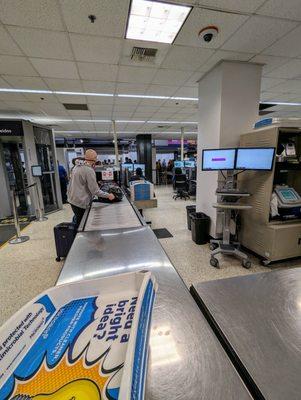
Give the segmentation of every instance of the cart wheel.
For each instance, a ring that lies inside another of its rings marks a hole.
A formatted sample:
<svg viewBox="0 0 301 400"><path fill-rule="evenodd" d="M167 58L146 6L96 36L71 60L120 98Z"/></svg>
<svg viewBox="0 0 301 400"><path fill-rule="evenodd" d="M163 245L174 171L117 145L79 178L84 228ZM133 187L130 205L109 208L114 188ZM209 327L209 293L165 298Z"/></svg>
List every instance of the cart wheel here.
<svg viewBox="0 0 301 400"><path fill-rule="evenodd" d="M218 247L218 245L214 243L210 243L209 246L210 250L213 251Z"/></svg>
<svg viewBox="0 0 301 400"><path fill-rule="evenodd" d="M272 262L270 260L264 259L262 261L261 259L261 263L263 266L267 266Z"/></svg>
<svg viewBox="0 0 301 400"><path fill-rule="evenodd" d="M58 257L56 257L56 261L59 262L61 261L61 259L58 255Z"/></svg>
<svg viewBox="0 0 301 400"><path fill-rule="evenodd" d="M210 265L214 267L215 268L219 268L219 262L217 258L213 257L211 257L210 261Z"/></svg>
<svg viewBox="0 0 301 400"><path fill-rule="evenodd" d="M252 261L248 260L243 259L242 262L242 266L247 269L250 269L251 267L251 262Z"/></svg>

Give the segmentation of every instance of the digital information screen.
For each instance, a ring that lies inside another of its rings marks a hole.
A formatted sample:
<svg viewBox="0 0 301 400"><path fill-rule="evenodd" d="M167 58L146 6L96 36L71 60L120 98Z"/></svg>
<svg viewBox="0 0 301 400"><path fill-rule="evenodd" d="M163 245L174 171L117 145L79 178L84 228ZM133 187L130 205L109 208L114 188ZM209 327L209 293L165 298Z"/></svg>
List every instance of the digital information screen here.
<svg viewBox="0 0 301 400"><path fill-rule="evenodd" d="M182 161L174 161L174 167L177 168L184 168L184 162Z"/></svg>
<svg viewBox="0 0 301 400"><path fill-rule="evenodd" d="M215 149L213 150L203 150L202 165L202 170L208 171L221 170L234 170L235 161L236 149Z"/></svg>
<svg viewBox="0 0 301 400"><path fill-rule="evenodd" d="M235 169L240 170L270 170L272 169L275 150L274 148L238 148L237 151L236 164Z"/></svg>

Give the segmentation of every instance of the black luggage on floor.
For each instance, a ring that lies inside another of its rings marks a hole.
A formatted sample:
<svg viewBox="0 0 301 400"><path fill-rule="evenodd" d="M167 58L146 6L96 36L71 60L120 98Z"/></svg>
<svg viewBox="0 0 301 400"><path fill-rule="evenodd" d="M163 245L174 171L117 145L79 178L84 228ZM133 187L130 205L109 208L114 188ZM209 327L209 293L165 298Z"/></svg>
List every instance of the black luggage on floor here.
<svg viewBox="0 0 301 400"><path fill-rule="evenodd" d="M55 226L54 229L54 233L56 248L57 256L56 261L60 261L62 256L62 258L68 257L67 256L69 251L73 243L76 233L76 228L74 224L72 223L64 222L66 223L61 223Z"/></svg>

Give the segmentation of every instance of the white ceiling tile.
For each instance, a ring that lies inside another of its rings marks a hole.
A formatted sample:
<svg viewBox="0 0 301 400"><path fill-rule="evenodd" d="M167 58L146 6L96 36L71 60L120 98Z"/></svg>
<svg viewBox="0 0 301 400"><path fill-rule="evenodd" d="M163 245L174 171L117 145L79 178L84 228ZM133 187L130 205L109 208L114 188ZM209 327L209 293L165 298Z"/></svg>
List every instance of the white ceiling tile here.
<svg viewBox="0 0 301 400"><path fill-rule="evenodd" d="M76 2L73 0L60 0L62 11L67 28L69 32L97 35L103 36L124 37L130 0L77 0ZM91 14L95 15L96 19L93 24L87 16Z"/></svg>
<svg viewBox="0 0 301 400"><path fill-rule="evenodd" d="M230 11L249 12L253 12L267 0L250 0L252 1L244 0L198 0L197 3L201 5L207 6L214 7L225 10Z"/></svg>
<svg viewBox="0 0 301 400"><path fill-rule="evenodd" d="M49 94L41 94L29 93L25 93L24 96L28 101L40 103L58 103L58 101L55 95Z"/></svg>
<svg viewBox="0 0 301 400"><path fill-rule="evenodd" d="M288 93L270 92L262 92L260 98L261 101L291 101L296 100L297 93Z"/></svg>
<svg viewBox="0 0 301 400"><path fill-rule="evenodd" d="M85 80L97 80L101 81L114 82L116 79L118 70L118 66L117 65L109 64L89 63L83 62L78 62L78 67L81 78Z"/></svg>
<svg viewBox="0 0 301 400"><path fill-rule="evenodd" d="M178 86L171 86L161 85L157 85L151 84L153 85L150 85L146 93L146 94L150 95L159 96L172 96L178 88Z"/></svg>
<svg viewBox="0 0 301 400"><path fill-rule="evenodd" d="M7 32L6 31L2 25L0 25L0 54L15 55L22 55L22 53L18 47Z"/></svg>
<svg viewBox="0 0 301 400"><path fill-rule="evenodd" d="M154 84L173 85L180 85L184 84L187 79L192 75L192 73L188 71L184 71L172 69L160 69L157 73L152 83Z"/></svg>
<svg viewBox="0 0 301 400"><path fill-rule="evenodd" d="M273 86L272 92L273 91L274 92L295 94L301 94L301 80L285 80L287 81L283 81L277 85Z"/></svg>
<svg viewBox="0 0 301 400"><path fill-rule="evenodd" d="M209 59L200 69L200 71L205 72L209 71L211 69L219 62L223 60L232 61L246 61L250 60L251 57L252 59L253 54L249 53L235 52L231 51L217 50Z"/></svg>
<svg viewBox="0 0 301 400"><path fill-rule="evenodd" d="M270 45L275 41L287 33L295 27L297 23L284 20L275 20L270 18L258 16L251 16L243 26L239 28L231 38L223 45L222 49L244 52L256 53L260 52Z"/></svg>
<svg viewBox="0 0 301 400"><path fill-rule="evenodd" d="M152 105L160 107L161 106L165 103L166 100L154 99L139 99L140 103L138 104L142 106L145 105L150 106Z"/></svg>
<svg viewBox="0 0 301 400"><path fill-rule="evenodd" d="M91 116L91 114L89 110L69 110L67 111L68 113L71 117L71 118L75 118L79 117L77 118L85 117L90 118Z"/></svg>
<svg viewBox="0 0 301 400"><path fill-rule="evenodd" d="M72 79L66 79L48 78L44 78L45 83L46 82L48 86L51 90L60 91L66 91L81 92L83 89L80 80Z"/></svg>
<svg viewBox="0 0 301 400"><path fill-rule="evenodd" d="M267 78L263 77L261 81L261 91L265 91L270 89L271 88L280 84L281 83L285 82L285 80L283 79Z"/></svg>
<svg viewBox="0 0 301 400"><path fill-rule="evenodd" d="M2 77L4 78L3 80L0 76L0 87L3 88L8 88L12 86L7 82L6 81L5 79L4 81L5 77L5 76Z"/></svg>
<svg viewBox="0 0 301 400"><path fill-rule="evenodd" d="M268 48L264 50L264 54L288 57L297 57L301 55L301 25L293 30L283 37L278 40ZM301 2L300 5L301 10Z"/></svg>
<svg viewBox="0 0 301 400"><path fill-rule="evenodd" d="M50 103L49 102L45 103L41 103L40 105L40 108L48 114L57 115L68 115L66 110L62 104L58 102L54 103Z"/></svg>
<svg viewBox="0 0 301 400"><path fill-rule="evenodd" d="M91 96L87 96L88 105L89 104L93 104L106 105L110 105L114 103L114 97L109 97Z"/></svg>
<svg viewBox="0 0 301 400"><path fill-rule="evenodd" d="M197 72L196 72L190 76L190 78L185 82L185 86L189 86L194 87L198 85L198 81L205 75L205 72L201 71Z"/></svg>
<svg viewBox="0 0 301 400"><path fill-rule="evenodd" d="M175 43L189 46L193 46L201 48L219 48L242 24L246 21L248 17L244 15L234 14L216 11L208 10L200 8L194 8L185 23L183 27L176 38ZM200 40L198 36L200 30L211 25L218 27L219 32L217 37L209 43Z"/></svg>
<svg viewBox="0 0 301 400"><path fill-rule="evenodd" d="M151 82L156 72L156 69L152 68L138 67L124 66L120 66L119 69L118 76L118 80L119 82L140 83L144 83L146 84Z"/></svg>
<svg viewBox="0 0 301 400"><path fill-rule="evenodd" d="M267 77L275 78L290 79L297 78L301 78L301 60L299 59L293 59L278 68L272 70L270 73L266 74Z"/></svg>
<svg viewBox="0 0 301 400"><path fill-rule="evenodd" d="M79 79L77 71L75 62L69 61L65 61L46 59L31 58L30 60L39 73L43 77L63 78L70 79Z"/></svg>
<svg viewBox="0 0 301 400"><path fill-rule="evenodd" d="M76 60L81 61L92 62L96 62L108 64L117 64L119 60L120 56L122 40L114 38L106 38L88 35L70 34L70 37L74 52Z"/></svg>
<svg viewBox="0 0 301 400"><path fill-rule="evenodd" d="M160 67L165 68L172 68L176 67L177 69L182 70L194 71L204 64L208 59L215 52L211 49L196 48L184 46L178 46L173 46Z"/></svg>
<svg viewBox="0 0 301 400"><path fill-rule="evenodd" d="M272 16L282 18L286 18L294 20L301 20L301 11L300 0L268 0L255 12L259 14Z"/></svg>
<svg viewBox="0 0 301 400"><path fill-rule="evenodd" d="M20 101L26 101L26 100L25 96L19 93L8 93L0 92L0 99L3 101L17 102Z"/></svg>
<svg viewBox="0 0 301 400"><path fill-rule="evenodd" d="M87 104L87 98L86 96L72 95L63 95L57 94L56 96L60 103L70 103L83 104Z"/></svg>
<svg viewBox="0 0 301 400"><path fill-rule="evenodd" d="M127 83L118 83L116 89L116 93L123 94L145 94L146 91L148 87L148 85L141 84Z"/></svg>
<svg viewBox="0 0 301 400"><path fill-rule="evenodd" d="M260 54L255 56L249 61L252 63L260 63L264 64L263 71L263 75L264 75L270 72L274 69L281 66L282 65L289 61L289 59L284 57L271 56Z"/></svg>
<svg viewBox="0 0 301 400"><path fill-rule="evenodd" d="M120 65L128 65L132 66L154 68L160 66L167 53L170 48L169 44L160 43L156 42L149 42L133 40L125 39L123 41L123 45L121 53L120 61ZM155 58L153 62L138 61L132 61L131 56L133 47L152 48L157 49L157 53Z"/></svg>
<svg viewBox="0 0 301 400"><path fill-rule="evenodd" d="M89 104L89 110L94 113L103 112L112 112L113 108L113 106L112 104L108 105L93 104Z"/></svg>
<svg viewBox="0 0 301 400"><path fill-rule="evenodd" d="M6 104L17 111L34 111L38 110L37 105L38 104L28 102L28 101L23 102L21 101L19 102L5 101Z"/></svg>
<svg viewBox="0 0 301 400"><path fill-rule="evenodd" d="M0 55L0 74L28 76L38 76L37 72L34 69L27 59L24 57L20 57L4 55Z"/></svg>
<svg viewBox="0 0 301 400"><path fill-rule="evenodd" d="M50 31L46 30L25 28L12 26L7 26L8 29L11 35L26 55L30 57L50 58L66 60L72 60L73 56L67 35L65 32Z"/></svg>
<svg viewBox="0 0 301 400"><path fill-rule="evenodd" d="M15 75L4 75L3 77L13 88L26 89L35 89L39 90L40 89L44 89L48 90L47 86L41 78L35 77L13 76Z"/></svg>
<svg viewBox="0 0 301 400"><path fill-rule="evenodd" d="M114 104L118 106L122 106L137 105L143 101L139 98L125 98L119 97L114 99Z"/></svg>
<svg viewBox="0 0 301 400"><path fill-rule="evenodd" d="M57 2L53 0L0 0L0 18L3 24L24 26L41 28L55 30L64 30L64 27L61 18Z"/></svg>
<svg viewBox="0 0 301 400"><path fill-rule="evenodd" d="M154 106L150 106L140 105L142 106L138 106L136 110L135 111L135 112L144 113L153 113L157 111L158 109L158 107Z"/></svg>
<svg viewBox="0 0 301 400"><path fill-rule="evenodd" d="M115 82L101 82L93 80L85 80L83 81L82 81L84 89L86 92L103 93L107 93L114 94L115 90Z"/></svg>
<svg viewBox="0 0 301 400"><path fill-rule="evenodd" d="M183 86L176 92L175 92L174 96L181 97L198 97L198 87L189 87Z"/></svg>

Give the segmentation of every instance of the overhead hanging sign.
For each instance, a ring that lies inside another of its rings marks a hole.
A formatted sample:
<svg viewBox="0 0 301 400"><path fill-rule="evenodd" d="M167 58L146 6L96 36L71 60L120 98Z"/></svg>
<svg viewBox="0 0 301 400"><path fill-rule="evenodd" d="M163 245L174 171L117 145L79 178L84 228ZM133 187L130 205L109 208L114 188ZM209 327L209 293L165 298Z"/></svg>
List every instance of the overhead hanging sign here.
<svg viewBox="0 0 301 400"><path fill-rule="evenodd" d="M0 136L24 136L22 121L0 121Z"/></svg>

